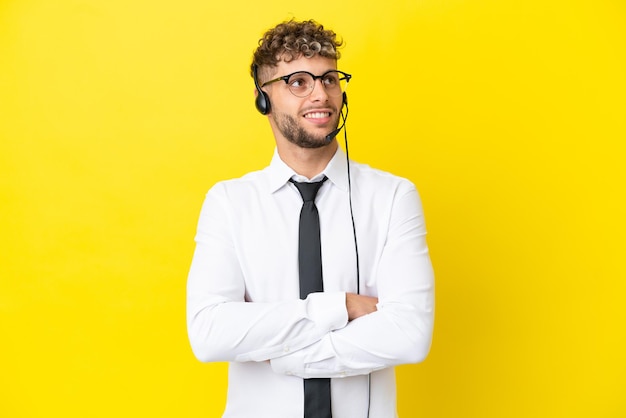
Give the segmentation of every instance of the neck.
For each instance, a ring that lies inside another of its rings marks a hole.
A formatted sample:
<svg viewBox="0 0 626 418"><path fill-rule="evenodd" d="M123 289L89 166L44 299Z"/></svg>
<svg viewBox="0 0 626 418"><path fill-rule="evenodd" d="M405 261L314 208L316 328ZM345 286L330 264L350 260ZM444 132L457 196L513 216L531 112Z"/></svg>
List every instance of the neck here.
<svg viewBox="0 0 626 418"><path fill-rule="evenodd" d="M324 170L336 152L338 145L336 140L332 140L328 145L318 148L302 148L288 142L277 142L277 150L281 160L291 168L298 174L306 177L310 179Z"/></svg>

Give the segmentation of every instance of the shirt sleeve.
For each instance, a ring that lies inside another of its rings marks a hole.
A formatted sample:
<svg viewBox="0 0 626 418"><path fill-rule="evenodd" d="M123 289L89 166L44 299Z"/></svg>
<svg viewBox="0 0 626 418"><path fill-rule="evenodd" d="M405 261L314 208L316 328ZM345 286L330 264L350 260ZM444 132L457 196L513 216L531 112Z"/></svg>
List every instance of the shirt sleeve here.
<svg viewBox="0 0 626 418"><path fill-rule="evenodd" d="M348 320L345 304L345 292L316 293L303 300L297 299L265 303L245 301L245 283L233 242L227 195L219 183L207 195L201 211L196 238L196 246L187 281L187 325L189 339L193 352L200 361L263 361L298 350L319 340L330 331L344 327Z"/></svg>
<svg viewBox="0 0 626 418"><path fill-rule="evenodd" d="M331 330L318 341L297 351L272 359L271 364L275 372L308 378L317 377L340 377L367 374L380 369L400 364L415 363L423 360L430 349L434 318L434 276L426 242L426 232L422 208L417 192L414 187L394 202L388 234L375 274L379 300L377 311L352 321L344 328Z"/></svg>

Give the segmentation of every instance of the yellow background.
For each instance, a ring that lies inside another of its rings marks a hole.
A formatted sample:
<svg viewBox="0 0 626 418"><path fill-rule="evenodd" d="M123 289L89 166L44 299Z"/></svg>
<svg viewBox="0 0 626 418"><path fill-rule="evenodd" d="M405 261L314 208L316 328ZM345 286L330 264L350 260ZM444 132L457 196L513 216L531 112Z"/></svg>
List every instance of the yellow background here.
<svg viewBox="0 0 626 418"><path fill-rule="evenodd" d="M285 18L314 18L337 31L346 42L339 68L351 73L349 133L351 157L413 180L423 196L437 281L436 327L431 354L424 364L400 366L398 407L401 417L626 417L625 201L626 79L626 4L621 0L570 1L435 0L315 2L92 0L0 0L0 417L218 417L223 408L226 388L225 364L201 364L194 359L187 342L184 313L185 285L199 209L205 193L214 182L266 166L272 154L273 140L266 120L255 111L248 67L255 44L264 30Z"/></svg>

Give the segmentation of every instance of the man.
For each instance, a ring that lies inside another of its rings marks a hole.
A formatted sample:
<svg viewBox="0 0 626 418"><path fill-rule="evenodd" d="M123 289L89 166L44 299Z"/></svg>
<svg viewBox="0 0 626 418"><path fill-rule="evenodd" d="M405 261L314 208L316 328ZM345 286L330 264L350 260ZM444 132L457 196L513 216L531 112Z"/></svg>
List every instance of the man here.
<svg viewBox="0 0 626 418"><path fill-rule="evenodd" d="M208 193L200 215L194 255L188 279L187 296L188 333L194 354L202 361L230 361L228 396L224 417L268 418L329 417L340 418L396 416L394 365L423 361L429 350L433 326L434 286L421 204L416 190L410 181L349 161L335 139L343 108L348 106L343 85L351 76L336 69L341 43L333 32L312 21L288 21L267 31L255 51L252 66L258 110L267 116L277 145L270 166L241 178L217 183ZM316 183L317 194L308 204L318 220L321 250L306 247L318 238L309 238L302 220L306 199L297 182ZM311 274L322 284L311 292L302 290L309 285L302 278ZM306 257L322 251L312 263L321 267L306 267Z"/></svg>

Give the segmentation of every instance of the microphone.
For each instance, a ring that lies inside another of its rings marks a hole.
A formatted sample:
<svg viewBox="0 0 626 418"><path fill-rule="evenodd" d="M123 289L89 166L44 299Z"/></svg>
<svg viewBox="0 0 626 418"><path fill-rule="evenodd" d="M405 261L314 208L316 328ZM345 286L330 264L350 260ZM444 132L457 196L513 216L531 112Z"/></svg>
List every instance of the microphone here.
<svg viewBox="0 0 626 418"><path fill-rule="evenodd" d="M343 93L342 110L345 105L346 109L346 114L344 118L343 113L342 114L342 124L336 129L331 132L325 137L325 141L328 143L332 141L345 125L347 119L348 111L347 100L347 96L345 92Z"/></svg>
<svg viewBox="0 0 626 418"><path fill-rule="evenodd" d="M345 119L343 119L342 125L338 128L334 130L325 137L325 141L328 143L332 141L341 130L345 124Z"/></svg>

